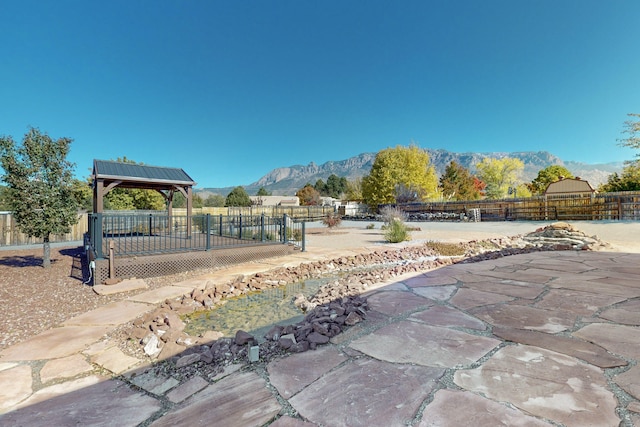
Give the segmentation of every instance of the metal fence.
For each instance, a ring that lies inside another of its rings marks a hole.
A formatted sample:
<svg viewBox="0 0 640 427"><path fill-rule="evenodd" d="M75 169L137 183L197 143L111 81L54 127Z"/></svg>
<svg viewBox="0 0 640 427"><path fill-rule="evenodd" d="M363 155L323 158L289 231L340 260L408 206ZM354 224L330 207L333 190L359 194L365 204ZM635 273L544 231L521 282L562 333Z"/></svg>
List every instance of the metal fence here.
<svg viewBox="0 0 640 427"><path fill-rule="evenodd" d="M296 222L286 214L281 217L271 217L264 215L220 215L202 214L189 216L183 215L169 215L165 213L128 214L110 213L90 214L88 218L88 243L94 252L96 258L106 258L112 251L114 256L159 254L192 251L205 251L213 249L262 244L292 244L305 249L305 222Z"/></svg>

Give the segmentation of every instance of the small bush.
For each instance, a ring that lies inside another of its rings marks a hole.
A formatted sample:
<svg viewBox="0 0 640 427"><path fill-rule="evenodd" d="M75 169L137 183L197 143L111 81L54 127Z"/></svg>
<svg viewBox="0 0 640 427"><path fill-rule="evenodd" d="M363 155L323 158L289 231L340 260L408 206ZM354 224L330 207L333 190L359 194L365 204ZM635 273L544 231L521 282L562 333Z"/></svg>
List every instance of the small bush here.
<svg viewBox="0 0 640 427"><path fill-rule="evenodd" d="M334 228L340 225L342 220L340 214L336 213L329 213L323 218L322 223L329 228Z"/></svg>
<svg viewBox="0 0 640 427"><path fill-rule="evenodd" d="M385 238L388 242L393 243L397 243L405 241L410 239L410 233L406 225L402 221L398 219L393 219L388 225L385 232Z"/></svg>
<svg viewBox="0 0 640 427"><path fill-rule="evenodd" d="M366 228L366 229L370 230L375 228L375 224L371 223L367 225Z"/></svg>

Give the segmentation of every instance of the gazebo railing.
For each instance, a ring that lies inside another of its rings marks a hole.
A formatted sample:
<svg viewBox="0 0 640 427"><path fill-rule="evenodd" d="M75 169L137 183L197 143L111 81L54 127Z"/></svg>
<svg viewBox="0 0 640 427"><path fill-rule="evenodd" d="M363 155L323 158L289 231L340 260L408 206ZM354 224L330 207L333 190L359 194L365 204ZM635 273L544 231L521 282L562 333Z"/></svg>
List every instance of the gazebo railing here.
<svg viewBox="0 0 640 427"><path fill-rule="evenodd" d="M281 217L269 217L265 215L248 216L244 215L169 215L165 213L131 214L109 213L95 213L88 216L89 244L94 252L96 258L106 258L113 249L113 256L138 255L145 255L191 251L202 251L247 245L270 244L293 244L305 249L305 223L294 221L285 214Z"/></svg>

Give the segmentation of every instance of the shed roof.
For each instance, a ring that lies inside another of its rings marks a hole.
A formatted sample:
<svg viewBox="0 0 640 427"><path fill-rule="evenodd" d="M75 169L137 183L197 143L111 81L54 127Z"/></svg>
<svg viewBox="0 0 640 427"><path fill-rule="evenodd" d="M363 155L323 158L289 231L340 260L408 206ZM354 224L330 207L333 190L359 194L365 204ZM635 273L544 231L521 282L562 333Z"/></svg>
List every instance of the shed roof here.
<svg viewBox="0 0 640 427"><path fill-rule="evenodd" d="M584 193L592 193L596 190L585 180L578 178L561 178L560 180L549 184L545 191L546 195L575 194Z"/></svg>
<svg viewBox="0 0 640 427"><path fill-rule="evenodd" d="M134 182L154 184L167 184L188 185L192 186L196 184L190 176L181 168L162 167L158 166L141 165L133 163L99 160L94 160L93 173L94 179L118 180L126 182Z"/></svg>

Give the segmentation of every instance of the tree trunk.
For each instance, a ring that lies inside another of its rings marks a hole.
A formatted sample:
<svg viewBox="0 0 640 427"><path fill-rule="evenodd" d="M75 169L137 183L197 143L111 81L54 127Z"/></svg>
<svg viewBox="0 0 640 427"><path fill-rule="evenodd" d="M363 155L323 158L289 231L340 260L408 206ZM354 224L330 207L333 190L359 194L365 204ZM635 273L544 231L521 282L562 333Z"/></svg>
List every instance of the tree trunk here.
<svg viewBox="0 0 640 427"><path fill-rule="evenodd" d="M50 245L49 236L48 234L44 237L43 246L43 261L42 265L45 269L50 267Z"/></svg>

